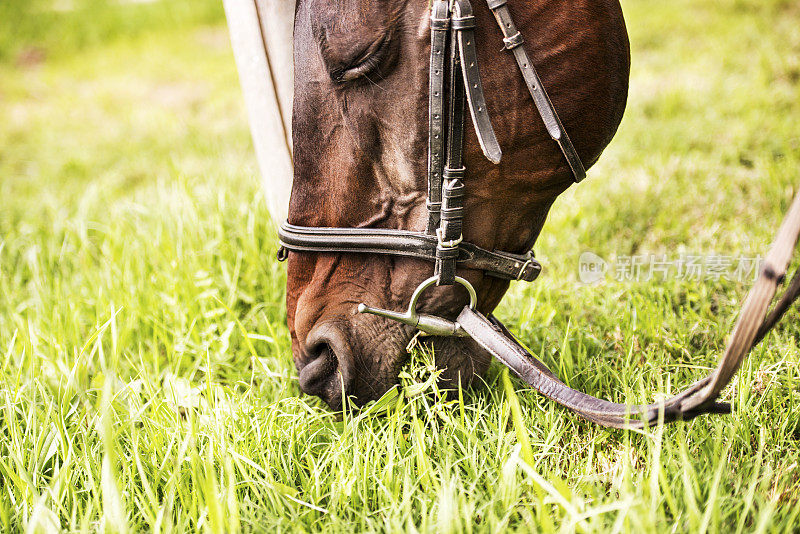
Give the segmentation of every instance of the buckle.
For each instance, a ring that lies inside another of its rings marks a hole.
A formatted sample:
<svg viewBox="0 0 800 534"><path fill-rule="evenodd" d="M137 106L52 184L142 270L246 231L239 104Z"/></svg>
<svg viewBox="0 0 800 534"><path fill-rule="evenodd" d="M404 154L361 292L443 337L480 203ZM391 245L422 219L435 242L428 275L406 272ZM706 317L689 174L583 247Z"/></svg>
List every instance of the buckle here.
<svg viewBox="0 0 800 534"><path fill-rule="evenodd" d="M530 282L536 279L541 271L540 265L539 269L532 272L528 272L530 267L533 265L539 265L534 256L533 251L529 251L525 256L525 260L519 270L515 279L518 281L522 280Z"/></svg>
<svg viewBox="0 0 800 534"><path fill-rule="evenodd" d="M529 258L522 266L520 269L516 278L517 281L522 280L523 276L524 275L526 270L530 265L532 262L532 258Z"/></svg>

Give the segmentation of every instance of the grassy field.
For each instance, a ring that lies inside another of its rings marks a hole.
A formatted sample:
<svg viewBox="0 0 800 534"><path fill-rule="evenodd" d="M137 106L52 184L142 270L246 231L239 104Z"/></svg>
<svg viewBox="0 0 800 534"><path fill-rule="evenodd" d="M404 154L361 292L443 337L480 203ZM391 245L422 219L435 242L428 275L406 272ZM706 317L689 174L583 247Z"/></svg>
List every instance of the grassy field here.
<svg viewBox="0 0 800 534"><path fill-rule="evenodd" d="M800 324L796 310L753 352L727 394L735 413L642 432L605 430L584 422L492 367L486 386L464 391L457 401L442 400L421 353L404 373L401 391L362 411L333 414L316 400L299 394L285 323L283 267L275 262L275 234L264 205L223 14L218 2L179 0L154 2L0 1L0 531L341 531L472 531L791 532L800 524ZM588 180L559 199L536 250L547 271L534 285L514 285L498 314L571 385L599 396L639 403L680 389L708 371L721 351L749 282L710 277L624 280L585 286L578 279L578 256L590 250L618 267L627 258L644 254L747 258L763 255L800 181L800 10L795 0L625 0L633 63L630 103L618 135Z"/></svg>

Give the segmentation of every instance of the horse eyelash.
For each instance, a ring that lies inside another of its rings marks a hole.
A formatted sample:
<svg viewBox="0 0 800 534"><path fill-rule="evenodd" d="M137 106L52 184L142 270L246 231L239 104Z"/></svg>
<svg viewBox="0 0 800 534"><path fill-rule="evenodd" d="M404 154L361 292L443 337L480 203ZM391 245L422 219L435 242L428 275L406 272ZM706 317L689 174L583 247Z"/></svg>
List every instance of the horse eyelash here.
<svg viewBox="0 0 800 534"><path fill-rule="evenodd" d="M343 83L367 76L377 68L385 57L387 52L390 41L390 36L385 36L375 50L354 65L332 71L331 76L334 81L338 83Z"/></svg>

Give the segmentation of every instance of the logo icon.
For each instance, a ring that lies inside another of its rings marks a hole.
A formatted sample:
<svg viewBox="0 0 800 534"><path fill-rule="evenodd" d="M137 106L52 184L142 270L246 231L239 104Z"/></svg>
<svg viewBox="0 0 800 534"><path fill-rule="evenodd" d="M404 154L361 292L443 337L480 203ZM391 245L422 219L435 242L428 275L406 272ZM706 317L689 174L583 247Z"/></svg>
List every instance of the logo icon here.
<svg viewBox="0 0 800 534"><path fill-rule="evenodd" d="M579 258L579 278L581 282L588 285L598 283L604 279L608 270L608 264L604 259L592 252L586 251L581 254Z"/></svg>

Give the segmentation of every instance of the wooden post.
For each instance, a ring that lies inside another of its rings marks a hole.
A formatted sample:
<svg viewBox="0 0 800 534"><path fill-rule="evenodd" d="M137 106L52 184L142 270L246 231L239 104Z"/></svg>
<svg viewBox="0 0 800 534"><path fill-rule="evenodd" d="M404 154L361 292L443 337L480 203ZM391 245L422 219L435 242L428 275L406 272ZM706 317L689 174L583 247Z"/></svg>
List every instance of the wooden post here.
<svg viewBox="0 0 800 534"><path fill-rule="evenodd" d="M223 0L233 50L245 101L251 133L269 210L274 221L279 224L286 216L293 175L292 160L291 116L293 94L293 69L292 46L294 7L294 0Z"/></svg>

